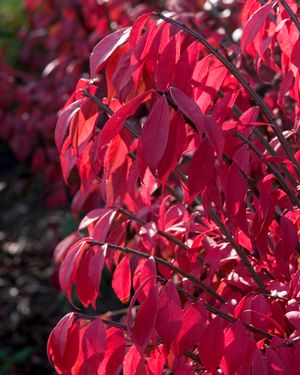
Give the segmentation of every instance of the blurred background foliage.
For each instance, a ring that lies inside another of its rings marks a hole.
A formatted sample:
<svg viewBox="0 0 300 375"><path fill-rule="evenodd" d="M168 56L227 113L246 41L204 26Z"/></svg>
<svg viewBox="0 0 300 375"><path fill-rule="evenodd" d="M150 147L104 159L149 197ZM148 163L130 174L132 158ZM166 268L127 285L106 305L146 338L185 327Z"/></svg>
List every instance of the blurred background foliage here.
<svg viewBox="0 0 300 375"><path fill-rule="evenodd" d="M28 22L26 14L23 7L23 0L1 0L0 3L0 53L5 55L7 61L11 66L15 66L16 64L20 48L20 41L18 37L18 33L21 28L25 28L28 26Z"/></svg>

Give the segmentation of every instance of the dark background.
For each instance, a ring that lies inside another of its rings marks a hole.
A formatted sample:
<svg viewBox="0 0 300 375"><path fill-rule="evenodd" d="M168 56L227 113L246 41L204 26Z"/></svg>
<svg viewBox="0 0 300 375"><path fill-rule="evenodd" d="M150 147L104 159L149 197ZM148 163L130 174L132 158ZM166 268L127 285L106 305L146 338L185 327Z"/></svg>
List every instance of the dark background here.
<svg viewBox="0 0 300 375"><path fill-rule="evenodd" d="M69 305L65 298L59 292L57 280L57 273L52 262L53 251L58 241L75 227L76 223L67 209L52 210L46 209L45 198L45 188L42 177L31 173L30 164L18 162L6 144L0 141L0 375L47 374L55 374L47 360L46 345L49 334L57 322L69 309ZM0 47L7 46L7 62L14 67L20 47L16 31L27 22L22 7L22 0L0 0Z"/></svg>

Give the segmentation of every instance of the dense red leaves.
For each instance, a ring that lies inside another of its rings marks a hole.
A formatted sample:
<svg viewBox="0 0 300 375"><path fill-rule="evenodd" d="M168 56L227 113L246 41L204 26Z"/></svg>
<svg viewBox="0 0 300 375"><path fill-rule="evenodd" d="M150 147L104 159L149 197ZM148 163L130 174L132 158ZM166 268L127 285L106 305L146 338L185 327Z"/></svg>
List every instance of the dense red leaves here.
<svg viewBox="0 0 300 375"><path fill-rule="evenodd" d="M22 21L26 21L15 37L20 43L14 48L15 43L5 36L1 44L0 73L0 115L1 121L0 138L8 143L15 156L22 161L31 164L32 172L41 174L44 180L47 207L53 208L67 204L68 199L67 190L64 184L60 166L60 159L54 144L54 132L57 115L67 98L75 88L77 81L87 81L79 78L88 72L90 53L97 43L104 38L114 30L118 30L117 42L121 43L126 36L119 33L120 29L128 29L136 18L149 10L149 4L140 2L137 4L127 0L124 7L119 0L99 3L95 0L70 0L66 3L59 0L46 0L42 2L34 0L24 0L22 16L16 15L16 26ZM72 196L78 187L78 181L73 176L69 181ZM102 54L96 53L96 60L99 56L104 60L110 54L108 42L104 53L102 42ZM9 67L5 61L13 60L13 67ZM77 100L80 94L76 89ZM113 45L111 49L120 49ZM86 87L76 87L80 90ZM65 134L59 135L63 138Z"/></svg>
<svg viewBox="0 0 300 375"><path fill-rule="evenodd" d="M75 293L84 307L96 307L103 267L112 272L112 286L118 299L129 304L126 326L124 320L108 323L121 328L103 328L100 317L88 322L69 317L55 328L50 338L49 355L57 370L80 374L159 374L170 372L177 374L220 373L226 375L294 373L299 359L299 312L300 294L298 246L299 238L298 175L297 166L278 137L279 132L285 137L291 153L299 160L299 97L298 36L296 27L281 2L269 2L262 6L257 0L246 0L243 11L234 3L230 6L231 18L223 17L222 25L204 8L194 17L191 4L187 1L188 14L182 11L182 2L170 1L168 5L175 13L173 18L197 29L214 48L225 42L218 50L236 66L241 75L262 96L263 104L255 106L239 77L233 77L232 71L185 31L148 13L141 15L130 28L120 29L100 40L91 57L91 81L81 83L61 113L56 136L66 180L77 173L81 183L72 206L85 213L77 233L59 247L60 277L61 288L72 302ZM79 358L68 357L66 351L72 341ZM234 42L228 34L234 32L234 40L243 27L241 41ZM66 340L59 340L59 331L67 332ZM297 14L297 5L292 1L288 3ZM82 94L85 89L91 93L86 97Z"/></svg>

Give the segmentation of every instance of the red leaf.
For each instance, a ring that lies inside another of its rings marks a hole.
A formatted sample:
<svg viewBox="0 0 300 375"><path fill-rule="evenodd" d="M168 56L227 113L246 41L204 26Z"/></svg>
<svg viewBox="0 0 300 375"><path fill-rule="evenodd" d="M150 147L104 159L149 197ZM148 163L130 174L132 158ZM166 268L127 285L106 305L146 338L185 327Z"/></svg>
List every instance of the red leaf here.
<svg viewBox="0 0 300 375"><path fill-rule="evenodd" d="M220 88L228 72L227 68L219 61L216 59L214 59L208 70L208 75L204 84L203 90L201 94L197 100L197 104L198 104L202 112L205 113L207 109L212 103Z"/></svg>
<svg viewBox="0 0 300 375"><path fill-rule="evenodd" d="M56 125L55 132L55 143L58 150L61 150L69 125L71 120L74 116L80 109L80 107L84 99L80 99L72 103L66 107L60 112L58 120Z"/></svg>
<svg viewBox="0 0 300 375"><path fill-rule="evenodd" d="M200 341L200 337L203 330L207 315L203 302L200 300L195 303L189 305L183 310L182 326L180 331L174 342L173 347L173 351L179 356L193 347L197 343Z"/></svg>
<svg viewBox="0 0 300 375"><path fill-rule="evenodd" d="M155 285L156 281L156 267L155 262L153 256L145 260L141 260L138 266L135 271L133 280L134 288L136 292L141 285L141 289L137 296L137 298L140 303L144 301L144 300L149 294L150 289Z"/></svg>
<svg viewBox="0 0 300 375"><path fill-rule="evenodd" d="M75 317L75 313L70 313L62 318L50 334L47 345L47 350L49 359L55 368L57 372L62 373L72 368L72 367L76 362L79 350L79 328L77 324L74 324Z"/></svg>
<svg viewBox="0 0 300 375"><path fill-rule="evenodd" d="M93 237L96 241L105 242L113 221L116 214L116 210L114 210L110 209L100 217L100 218L97 222L92 231L92 235Z"/></svg>
<svg viewBox="0 0 300 375"><path fill-rule="evenodd" d="M221 159L223 149L224 145L224 141L221 128L215 121L212 117L204 115L201 111L198 105L191 99L178 89L173 86L170 90L171 95L179 109L194 123L197 128L198 132L205 132L212 146L216 150L217 156Z"/></svg>
<svg viewBox="0 0 300 375"><path fill-rule="evenodd" d="M222 124L231 113L233 107L235 103L240 91L234 91L234 92L226 94L223 98L216 102L213 109L212 116L218 124Z"/></svg>
<svg viewBox="0 0 300 375"><path fill-rule="evenodd" d="M244 54L246 50L246 49L252 42L262 26L269 15L273 7L277 2L276 0L275 2L271 1L271 2L267 3L252 14L245 25L242 35L241 42L241 49Z"/></svg>
<svg viewBox="0 0 300 375"><path fill-rule="evenodd" d="M195 41L188 46L188 47L180 57L176 65L174 75L174 85L189 96L193 94L193 88L191 84L191 78L197 62L199 55L199 41ZM170 60L165 66L170 66L171 62Z"/></svg>
<svg viewBox="0 0 300 375"><path fill-rule="evenodd" d="M300 37L299 37L293 48L291 56L291 62L297 67L299 67L300 65Z"/></svg>
<svg viewBox="0 0 300 375"><path fill-rule="evenodd" d="M112 287L114 290L117 296L122 303L127 303L129 299L130 295L131 285L131 275L130 264L128 256L124 256L121 261L117 266L115 271L114 272L112 282Z"/></svg>
<svg viewBox="0 0 300 375"><path fill-rule="evenodd" d="M278 350L275 349L273 350L267 347L266 352L266 359L267 373L273 375L279 375L284 374L284 370L288 371L278 354Z"/></svg>
<svg viewBox="0 0 300 375"><path fill-rule="evenodd" d="M249 160L249 153L246 145L239 148L236 152L233 157L234 162L231 165L229 169L226 183L225 192L226 202L228 213L230 218L234 218L239 212L241 208L245 210L245 204L244 202L247 190L247 183L243 172L247 175Z"/></svg>
<svg viewBox="0 0 300 375"><path fill-rule="evenodd" d="M74 167L75 167L76 163L76 159L74 156L73 151L71 147L71 140L69 135L65 140L60 151L60 161L64 180L67 185L68 183L68 179L71 172Z"/></svg>
<svg viewBox="0 0 300 375"><path fill-rule="evenodd" d="M204 138L202 142L199 145L193 157L190 167L188 178L189 199L191 202L197 194L202 192L203 190L208 184L214 173L215 165L215 159L213 150L207 138Z"/></svg>
<svg viewBox="0 0 300 375"><path fill-rule="evenodd" d="M178 59L179 53L179 46L177 42L178 38L173 37L163 51L159 58L159 60L156 66L155 76L156 86L157 84L157 89L162 90L166 90L170 86L175 70L175 65Z"/></svg>
<svg viewBox="0 0 300 375"><path fill-rule="evenodd" d="M141 148L146 162L153 174L157 173L156 172L159 161L162 159L167 143L169 131L169 107L165 95L162 95L156 102L153 107L145 123L143 128L142 133L140 140L141 144Z"/></svg>
<svg viewBox="0 0 300 375"><path fill-rule="evenodd" d="M186 134L185 123L182 116L180 112L177 112L173 119L171 120L170 125L168 140L164 154L158 165L158 174L160 179L166 180L171 172L176 166L180 159L186 145Z"/></svg>
<svg viewBox="0 0 300 375"><path fill-rule="evenodd" d="M193 122L197 128L198 131L203 131L205 117L202 113L198 105L190 98L180 90L174 87L170 87L170 93L176 105L178 106L179 110Z"/></svg>
<svg viewBox="0 0 300 375"><path fill-rule="evenodd" d="M296 226L289 218L285 216L281 216L280 223L280 237L281 237L284 249L286 250L288 254L291 254L296 248L298 241L297 227Z"/></svg>
<svg viewBox="0 0 300 375"><path fill-rule="evenodd" d="M122 330L114 327L112 327L106 331L106 348L105 355L102 361L98 370L98 375L115 375L117 372L118 374L123 362L125 354L125 342L124 335Z"/></svg>
<svg viewBox="0 0 300 375"><path fill-rule="evenodd" d="M107 215L108 214L110 214L115 211L111 209L103 208L105 209L95 209L90 211L81 221L78 229L81 230L87 227L88 227L93 223L103 217Z"/></svg>
<svg viewBox="0 0 300 375"><path fill-rule="evenodd" d="M83 238L74 244L69 250L65 258L60 267L59 274L59 280L62 292L66 294L70 302L73 303L71 295L72 295L72 282L73 276L77 269L79 263L84 253L88 246L86 242L87 242L87 238Z"/></svg>
<svg viewBox="0 0 300 375"><path fill-rule="evenodd" d="M151 16L153 14L150 12L143 14L137 18L133 25L131 29L130 34L128 41L131 47L134 48L137 44L140 38L141 33L145 25Z"/></svg>
<svg viewBox="0 0 300 375"><path fill-rule="evenodd" d="M54 251L54 255L53 256L55 264L57 265L61 264L66 254L70 248L82 238L78 231L72 233L65 238L61 241L59 242Z"/></svg>
<svg viewBox="0 0 300 375"><path fill-rule="evenodd" d="M91 303L95 310L96 308L96 300L97 298L100 294L99 288L102 275L103 267L104 267L105 259L106 245L100 247L99 246L95 247L94 248L94 252L95 254L91 260L89 265L88 272L89 283L90 287L94 292L93 296L91 299Z"/></svg>
<svg viewBox="0 0 300 375"><path fill-rule="evenodd" d="M70 131L72 147L74 151L74 154L78 155L80 152L80 147L82 148L90 139L94 131L99 112L98 106L91 100L86 100L80 105L80 109L76 114L76 116L70 127Z"/></svg>
<svg viewBox="0 0 300 375"><path fill-rule="evenodd" d="M204 330L201 336L201 339L199 347L199 353L201 361L206 369L211 372L215 370L218 366L223 355L224 351L224 335L222 323L220 317L215 317Z"/></svg>
<svg viewBox="0 0 300 375"><path fill-rule="evenodd" d="M148 372L146 372L146 368L144 363L144 359L142 358L140 353L134 345L132 345L126 354L124 359L123 374L124 375L144 375Z"/></svg>
<svg viewBox="0 0 300 375"><path fill-rule="evenodd" d="M255 107L251 107L248 109L240 116L239 121L242 125L246 125L255 121L256 120L259 113L259 107L257 106L253 106Z"/></svg>
<svg viewBox="0 0 300 375"><path fill-rule="evenodd" d="M88 326L83 335L82 342L82 350L84 357L84 364L83 362L84 369L90 373L97 374L98 372L98 368L103 359L106 348L106 338L104 326L101 318L95 318Z"/></svg>
<svg viewBox="0 0 300 375"><path fill-rule="evenodd" d="M251 374L257 374L264 375L268 375L268 371L266 365L266 363L264 359L260 350L258 349L256 349L251 365Z"/></svg>
<svg viewBox="0 0 300 375"><path fill-rule="evenodd" d="M290 311L285 314L290 323L298 330L300 329L300 312L298 311Z"/></svg>
<svg viewBox="0 0 300 375"><path fill-rule="evenodd" d="M168 354L167 350L164 345L160 344L157 348L156 346L148 358L147 363L148 367L149 375L156 375L163 374L164 365L165 365L167 358L167 354Z"/></svg>
<svg viewBox="0 0 300 375"><path fill-rule="evenodd" d="M169 280L159 296L158 303L158 307L156 323L156 330L163 340L167 347L170 347L173 341L176 337L180 330L182 323L182 315L181 303L175 286L171 280Z"/></svg>
<svg viewBox="0 0 300 375"><path fill-rule="evenodd" d="M88 271L90 263L93 258L93 252L89 250L88 250L83 257L76 271L76 275L77 276L73 277L75 286L76 286L76 293L79 299L86 308L94 297L94 293L95 291L90 286L88 275Z"/></svg>
<svg viewBox="0 0 300 375"><path fill-rule="evenodd" d="M100 137L98 145L99 150L106 145L122 130L124 123L128 117L132 116L136 111L141 104L149 99L153 91L146 91L120 107L114 114L106 123L100 134Z"/></svg>
<svg viewBox="0 0 300 375"><path fill-rule="evenodd" d="M148 344L154 332L157 310L158 296L157 285L152 286L147 297L142 303L137 313L132 331L132 339L141 352L143 352Z"/></svg>
<svg viewBox="0 0 300 375"><path fill-rule="evenodd" d="M242 363L246 354L248 349L246 344L249 338L246 330L243 324L238 320L232 324L226 331L225 336L225 341L224 358L227 372L222 369L225 373L233 374L238 370Z"/></svg>
<svg viewBox="0 0 300 375"><path fill-rule="evenodd" d="M92 77L100 70L107 60L113 53L116 49L127 41L130 33L131 28L123 28L107 36L100 41L94 48L90 56L90 73Z"/></svg>

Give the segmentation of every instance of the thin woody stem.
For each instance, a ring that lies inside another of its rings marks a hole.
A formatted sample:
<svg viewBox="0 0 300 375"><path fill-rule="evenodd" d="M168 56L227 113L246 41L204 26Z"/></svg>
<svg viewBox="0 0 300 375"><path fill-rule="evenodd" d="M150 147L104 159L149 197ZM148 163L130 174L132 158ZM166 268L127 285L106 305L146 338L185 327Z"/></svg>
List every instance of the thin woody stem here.
<svg viewBox="0 0 300 375"><path fill-rule="evenodd" d="M286 10L296 27L299 33L300 33L300 24L299 20L290 7L286 0L281 0L281 2L283 6Z"/></svg>
<svg viewBox="0 0 300 375"><path fill-rule="evenodd" d="M114 112L110 107L106 105L99 99L95 96L90 93L87 89L83 91L84 95L89 98L95 103L105 112L112 116L114 113ZM138 131L134 128L126 121L125 122L125 126L135 137L139 137L140 135Z"/></svg>
<svg viewBox="0 0 300 375"><path fill-rule="evenodd" d="M111 249L120 251L124 253L137 255L138 256L147 259L152 257L156 262L165 266L173 271L178 274L184 277L198 285L209 294L219 301L225 304L225 299L215 291L211 288L204 284L201 280L185 271L165 260L157 256L153 256L145 253L138 250L109 243L96 241L89 241L88 243L92 246L102 246L106 245L107 247Z"/></svg>
<svg viewBox="0 0 300 375"><path fill-rule="evenodd" d="M114 315L124 314L128 312L128 308L124 308L124 309L112 311L107 311L109 312L99 315L88 315L80 313L75 313L79 316L85 319L91 320L97 318L101 318L104 324L127 330L127 326L124 324L106 319L105 316L109 315L110 316L116 316ZM236 322L238 319L227 313L213 306L206 302L204 304L207 310L220 317L232 323ZM272 339L273 335L266 332L250 324L243 323L246 328L250 331L268 339ZM179 286L176 286L177 291L189 299L193 301L197 301L199 299ZM164 279L165 283L168 280Z"/></svg>
<svg viewBox="0 0 300 375"><path fill-rule="evenodd" d="M188 250L188 247L182 242L175 237L159 229L157 229L157 232L163 237L167 239L185 250ZM138 223L143 226L147 224L148 223L144 221L133 214L122 208L119 208L119 212L120 212L125 215L129 218L137 222Z"/></svg>
<svg viewBox="0 0 300 375"><path fill-rule="evenodd" d="M76 315L83 319L92 320L100 317L103 323L109 326L119 328L127 331L127 326L124 324L119 322L113 321L106 319L101 318L102 317L98 315L88 315L80 313L76 313ZM232 316L206 303L205 305L209 311L216 314L233 323L238 320ZM243 323L246 328L250 331L254 333L259 334L263 337L268 338L266 339L271 339L275 336L264 331L250 324ZM270 346L271 349L277 349L281 348L285 346L289 348L300 341L299 337L290 341L285 341L278 345L274 346ZM184 291L186 296L190 298L195 301L197 298L187 292ZM186 352L184 355L189 356L194 353ZM184 290L177 287L177 289L180 293Z"/></svg>
<svg viewBox="0 0 300 375"><path fill-rule="evenodd" d="M233 317L233 316L215 307L206 302L204 302L204 304L208 311L212 312L213 314L217 315L226 320L232 323L236 322L238 319ZM263 337L270 339L271 339L275 336L271 334L258 328L250 324L244 323L242 322L246 328L250 331L254 333L259 334ZM194 301L198 301L198 298L194 296L180 287L176 286L176 288L178 292L190 299Z"/></svg>

